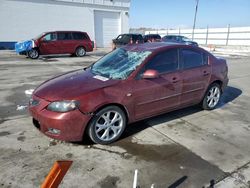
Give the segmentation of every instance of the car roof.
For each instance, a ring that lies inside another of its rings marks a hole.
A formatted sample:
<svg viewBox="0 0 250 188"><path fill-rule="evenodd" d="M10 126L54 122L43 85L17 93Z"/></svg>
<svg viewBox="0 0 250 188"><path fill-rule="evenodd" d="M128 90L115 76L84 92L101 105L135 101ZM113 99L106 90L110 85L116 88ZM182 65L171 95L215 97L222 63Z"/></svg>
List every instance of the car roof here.
<svg viewBox="0 0 250 188"><path fill-rule="evenodd" d="M182 44L171 42L152 42L148 43L136 44L131 45L127 45L124 47L123 48L127 50L136 51L154 51L162 49L169 47L176 47L191 46L189 45Z"/></svg>
<svg viewBox="0 0 250 188"><path fill-rule="evenodd" d="M136 52L144 51L150 51L154 53L156 53L162 50L164 50L170 48L187 48L201 51L202 52L214 57L214 55L207 51L202 48L196 46L192 46L187 44L171 42L151 42L149 43L131 44L125 45L124 47L120 47L122 48L129 51L138 51Z"/></svg>
<svg viewBox="0 0 250 188"><path fill-rule="evenodd" d="M58 32L76 32L85 33L87 32L81 31L67 31L63 30L65 31L61 30L63 31L48 31L43 33L47 33Z"/></svg>
<svg viewBox="0 0 250 188"><path fill-rule="evenodd" d="M155 35L160 36L159 34L158 34L147 34L143 36L157 36Z"/></svg>
<svg viewBox="0 0 250 188"><path fill-rule="evenodd" d="M138 33L126 33L124 34L119 34L122 35L142 35Z"/></svg>
<svg viewBox="0 0 250 188"><path fill-rule="evenodd" d="M170 36L173 37L171 36L176 37L185 37L181 35L166 35L163 37L168 37Z"/></svg>

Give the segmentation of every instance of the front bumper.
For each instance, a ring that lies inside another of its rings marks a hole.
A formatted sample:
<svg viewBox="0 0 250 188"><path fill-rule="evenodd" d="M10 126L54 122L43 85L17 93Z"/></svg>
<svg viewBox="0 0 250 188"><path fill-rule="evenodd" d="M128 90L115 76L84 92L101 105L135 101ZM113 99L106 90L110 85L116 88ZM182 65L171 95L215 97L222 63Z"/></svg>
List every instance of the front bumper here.
<svg viewBox="0 0 250 188"><path fill-rule="evenodd" d="M34 105L30 105L29 108L30 113L33 118L33 122L36 127L43 133L48 136L55 139L66 141L80 141L82 140L84 131L91 117L90 115L85 115L78 110L70 111L65 113L61 113L49 111L46 108L50 102L33 95L33 100L39 101L38 105L32 106ZM53 130L58 130L56 131L51 131Z"/></svg>

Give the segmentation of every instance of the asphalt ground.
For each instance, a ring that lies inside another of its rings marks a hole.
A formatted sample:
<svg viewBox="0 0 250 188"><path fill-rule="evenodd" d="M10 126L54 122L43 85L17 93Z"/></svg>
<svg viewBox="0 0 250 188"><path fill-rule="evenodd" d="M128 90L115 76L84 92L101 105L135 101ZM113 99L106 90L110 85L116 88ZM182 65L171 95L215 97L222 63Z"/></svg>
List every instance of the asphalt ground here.
<svg viewBox="0 0 250 188"><path fill-rule="evenodd" d="M138 168L138 186L143 187L150 187L153 183L155 188L162 187L178 188L217 187L225 188L236 187L250 187L250 144L250 63L249 56L233 55L225 55L229 68L229 83L217 109L210 111L203 111L198 106L191 107L165 114L129 125L121 139L115 143L107 146L93 144L87 139L79 143L70 143L53 140L40 133L32 124L32 120L27 110L29 95L25 94L26 90L33 89L46 80L59 74L88 66L110 50L100 49L81 58L65 56L43 57L37 60L33 60L17 55L11 51L0 51L0 187L39 187L55 161L60 160L73 160L72 165L59 187L100 187L104 188L121 187L132 187L134 170Z"/></svg>

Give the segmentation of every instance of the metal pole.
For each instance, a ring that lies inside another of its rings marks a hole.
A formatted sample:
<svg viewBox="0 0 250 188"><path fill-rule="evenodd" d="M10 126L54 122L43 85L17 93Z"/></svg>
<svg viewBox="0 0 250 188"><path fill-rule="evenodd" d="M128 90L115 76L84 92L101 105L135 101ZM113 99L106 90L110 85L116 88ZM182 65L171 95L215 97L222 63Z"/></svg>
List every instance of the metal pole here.
<svg viewBox="0 0 250 188"><path fill-rule="evenodd" d="M228 24L228 28L226 41L226 45L228 45L229 36L230 32L230 24Z"/></svg>
<svg viewBox="0 0 250 188"><path fill-rule="evenodd" d="M207 26L206 37L206 46L208 43L208 38L209 26Z"/></svg>
<svg viewBox="0 0 250 188"><path fill-rule="evenodd" d="M194 32L196 21L196 17L198 8L199 0L196 0L195 14L194 19L193 27L192 36L192 41L194 38Z"/></svg>

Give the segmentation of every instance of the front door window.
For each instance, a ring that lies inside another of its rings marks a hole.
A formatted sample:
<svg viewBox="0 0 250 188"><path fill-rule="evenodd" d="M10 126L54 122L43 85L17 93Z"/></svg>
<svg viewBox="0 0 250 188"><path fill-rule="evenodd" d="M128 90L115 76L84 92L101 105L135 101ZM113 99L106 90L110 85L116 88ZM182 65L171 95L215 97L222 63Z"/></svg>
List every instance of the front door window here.
<svg viewBox="0 0 250 188"><path fill-rule="evenodd" d="M45 41L52 41L56 40L56 34L54 33L50 33L46 35L43 37L44 42Z"/></svg>

